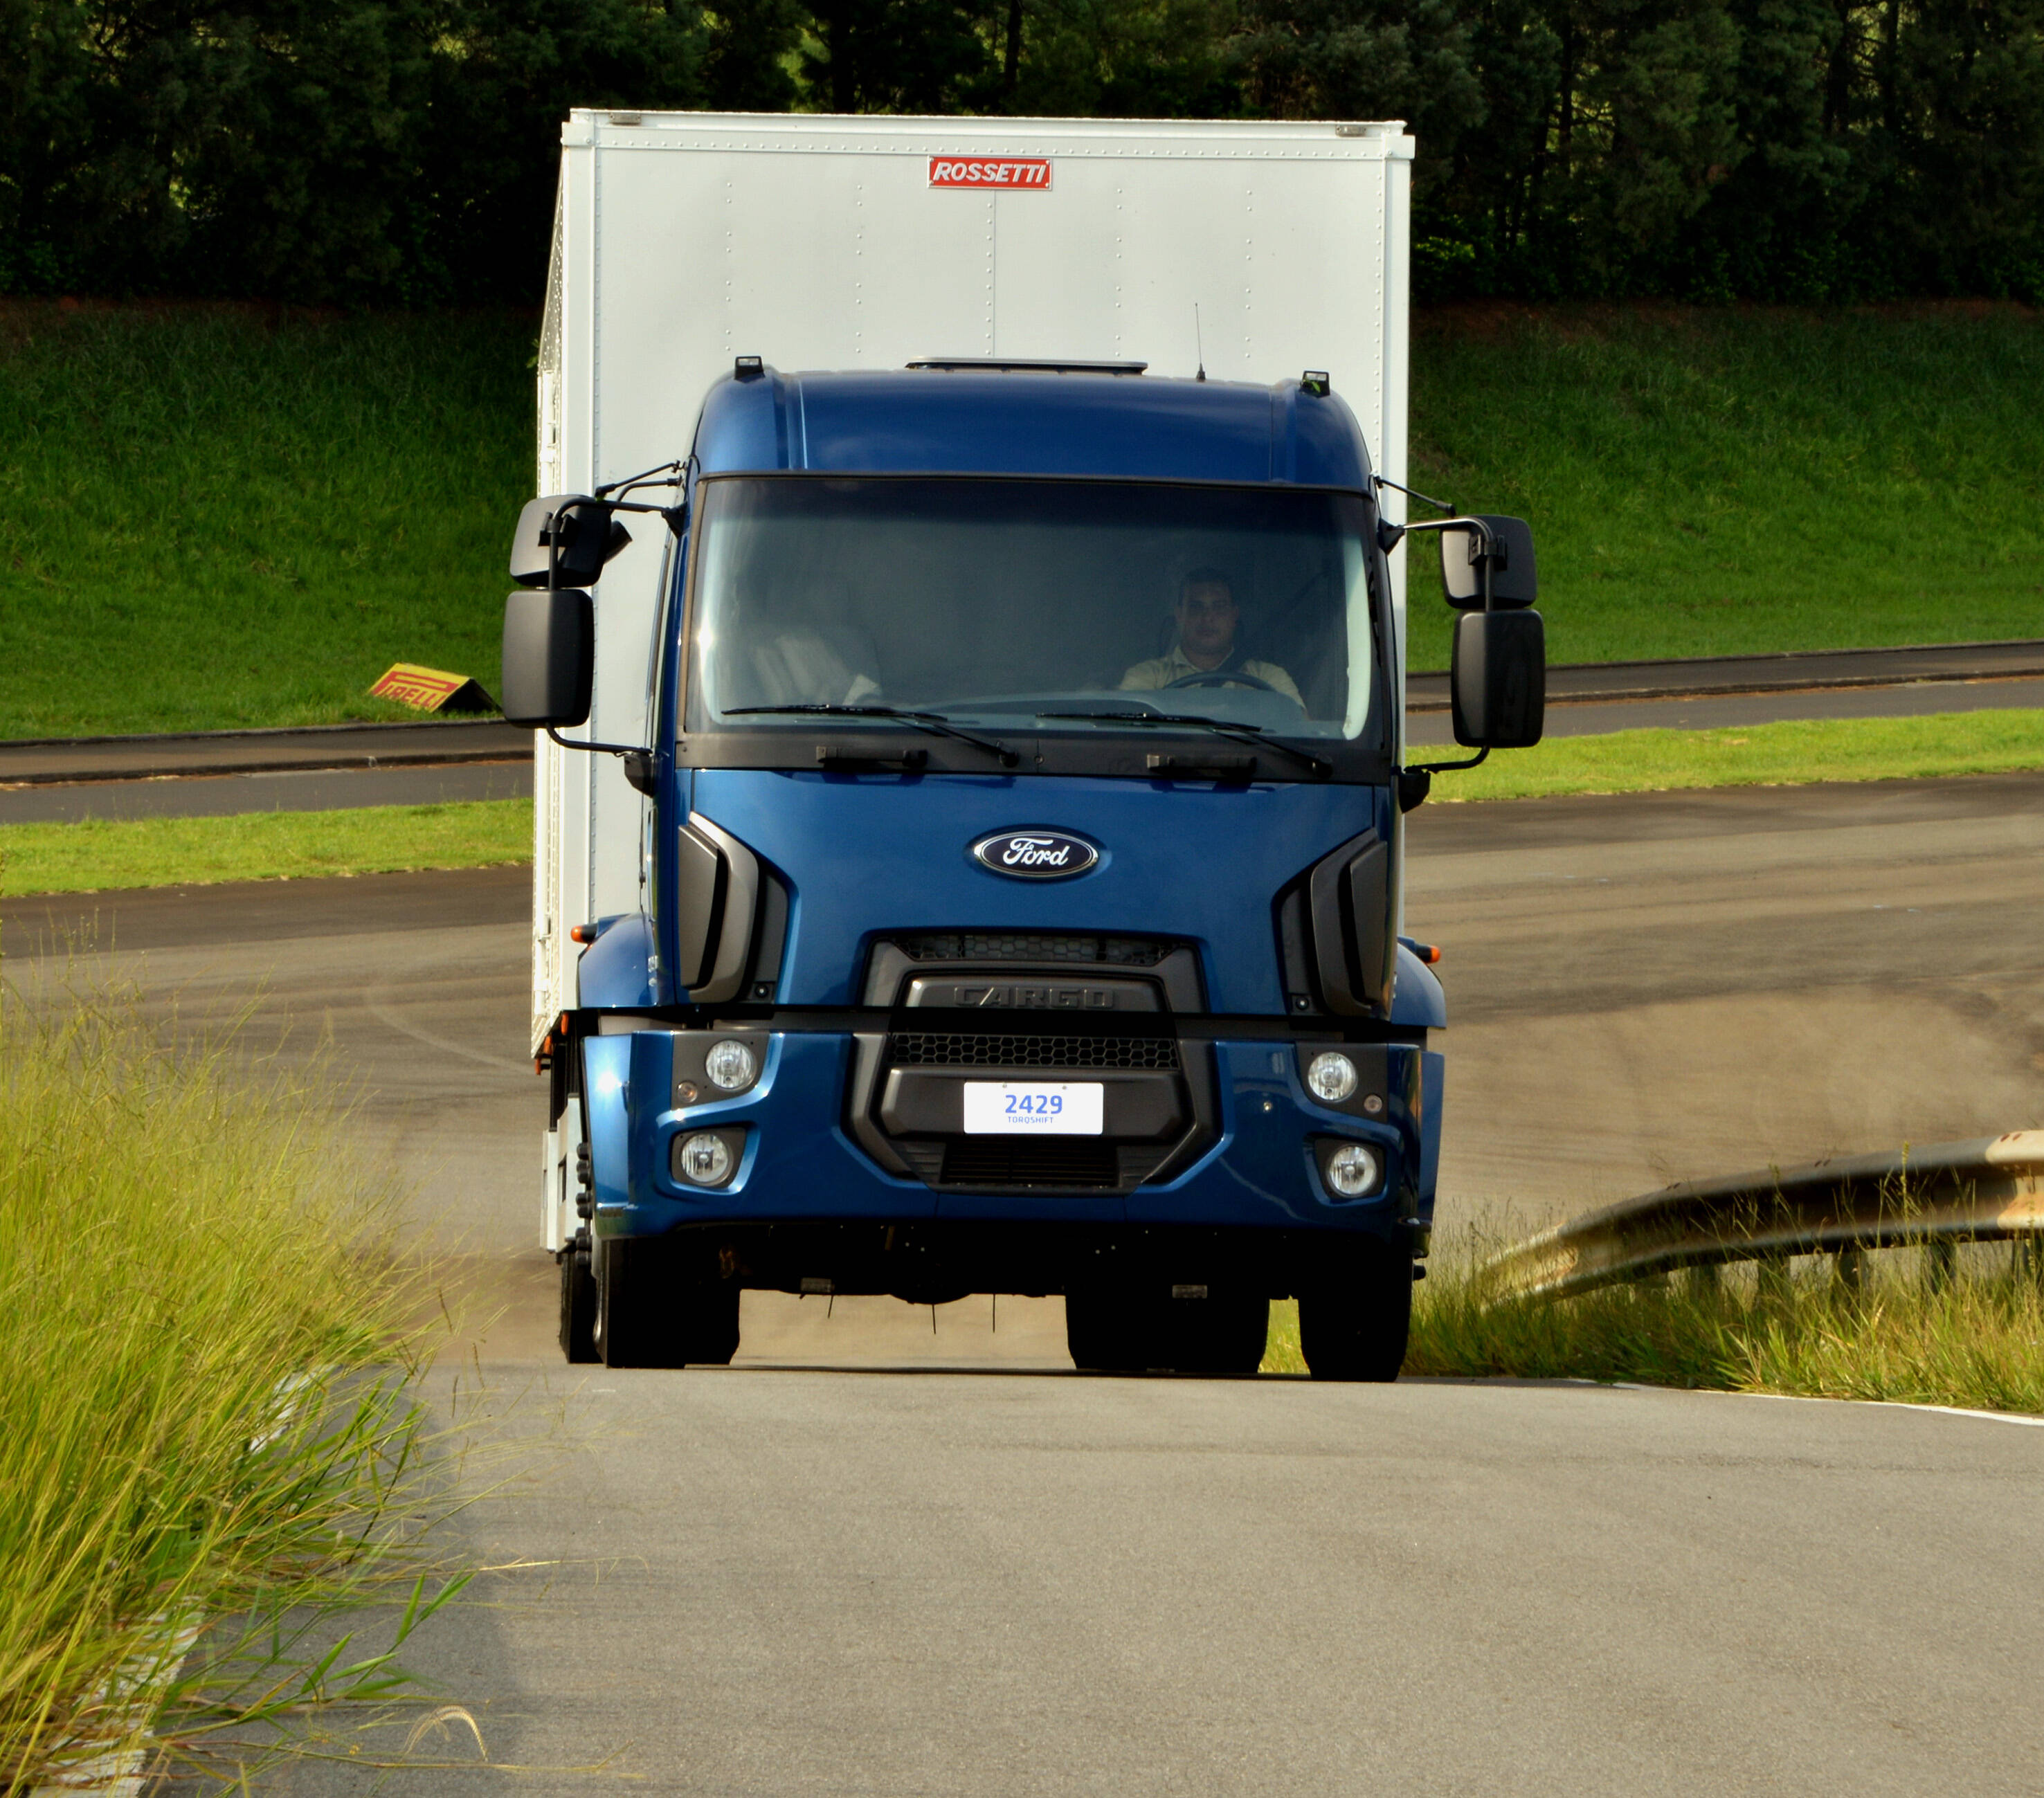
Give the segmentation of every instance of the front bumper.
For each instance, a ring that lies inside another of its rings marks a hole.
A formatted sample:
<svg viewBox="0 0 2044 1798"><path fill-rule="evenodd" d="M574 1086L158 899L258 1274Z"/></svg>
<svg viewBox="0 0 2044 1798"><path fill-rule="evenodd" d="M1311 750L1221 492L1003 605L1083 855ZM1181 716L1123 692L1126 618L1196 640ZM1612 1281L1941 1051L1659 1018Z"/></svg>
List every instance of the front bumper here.
<svg viewBox="0 0 2044 1798"><path fill-rule="evenodd" d="M961 1225L1334 1233L1416 1243L1431 1220L1439 1137L1441 1058L1412 1043L1386 1046L1387 1103L1381 1119L1366 1119L1317 1105L1304 1089L1291 1042L1214 1035L1208 1043L1214 1116L1211 1138L1189 1164L1124 1191L950 1191L882 1167L861 1143L847 1108L859 1043L851 1033L766 1032L759 1078L743 1094L675 1105L677 1032L647 1030L585 1039L583 1070L594 1182L592 1228L597 1237L653 1237L703 1226L947 1223ZM1315 1145L1330 1138L1365 1142L1376 1151L1385 1173L1373 1193L1342 1200L1324 1185ZM717 1187L695 1185L675 1174L675 1143L706 1128L732 1134L736 1171Z"/></svg>

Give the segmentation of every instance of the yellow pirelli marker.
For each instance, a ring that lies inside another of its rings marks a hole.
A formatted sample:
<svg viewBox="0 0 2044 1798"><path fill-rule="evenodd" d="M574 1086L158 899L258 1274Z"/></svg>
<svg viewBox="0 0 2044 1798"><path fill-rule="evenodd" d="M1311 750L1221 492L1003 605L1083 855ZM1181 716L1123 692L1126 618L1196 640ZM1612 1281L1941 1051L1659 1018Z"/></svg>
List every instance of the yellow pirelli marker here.
<svg viewBox="0 0 2044 1798"><path fill-rule="evenodd" d="M474 678L412 664L396 663L369 689L371 696L389 699L421 711L460 713L495 711L497 702Z"/></svg>

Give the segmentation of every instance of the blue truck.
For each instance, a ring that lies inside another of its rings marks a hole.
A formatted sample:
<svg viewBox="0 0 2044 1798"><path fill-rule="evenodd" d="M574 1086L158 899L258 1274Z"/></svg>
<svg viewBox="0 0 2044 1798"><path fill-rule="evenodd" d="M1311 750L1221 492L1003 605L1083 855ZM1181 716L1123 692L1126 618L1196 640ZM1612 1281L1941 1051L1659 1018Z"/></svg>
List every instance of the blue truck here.
<svg viewBox="0 0 2044 1798"><path fill-rule="evenodd" d="M1455 735L1477 755L1539 740L1545 670L1531 535L1520 521L1483 515L1402 523L1405 495L1374 472L1358 418L1324 374L1307 369L1270 384L1151 374L1136 362L950 357L887 369L797 374L736 355L659 469L527 505L515 536L503 642L506 715L619 775L640 798L638 908L576 921L573 998L547 1018L539 1048L573 1213L559 1242L561 1345L569 1361L660 1366L728 1362L738 1347L740 1293L882 1293L932 1304L976 1293L1063 1295L1072 1358L1083 1370L1249 1373L1262 1360L1271 1300L1297 1297L1304 1355L1316 1378L1394 1378L1428 1244L1442 1128L1443 997L1427 948L1398 934L1402 821L1437 770L1406 765L1392 554L1412 533L1435 536L1454 630ZM590 718L606 567L630 544L659 559L640 740L564 736Z"/></svg>

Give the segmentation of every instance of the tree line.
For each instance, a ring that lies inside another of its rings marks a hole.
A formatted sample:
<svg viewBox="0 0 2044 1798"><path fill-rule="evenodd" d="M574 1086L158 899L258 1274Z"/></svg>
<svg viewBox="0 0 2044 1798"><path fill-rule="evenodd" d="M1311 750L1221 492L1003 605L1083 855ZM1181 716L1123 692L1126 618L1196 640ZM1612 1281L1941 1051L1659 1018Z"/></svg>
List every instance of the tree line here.
<svg viewBox="0 0 2044 1798"><path fill-rule="evenodd" d="M532 302L543 282L562 116L569 106L1408 121L1420 144L1415 172L1416 282L1423 294L1817 301L1934 294L2044 298L2044 0L0 0L12 56L0 70L0 292L209 295L367 305Z"/></svg>

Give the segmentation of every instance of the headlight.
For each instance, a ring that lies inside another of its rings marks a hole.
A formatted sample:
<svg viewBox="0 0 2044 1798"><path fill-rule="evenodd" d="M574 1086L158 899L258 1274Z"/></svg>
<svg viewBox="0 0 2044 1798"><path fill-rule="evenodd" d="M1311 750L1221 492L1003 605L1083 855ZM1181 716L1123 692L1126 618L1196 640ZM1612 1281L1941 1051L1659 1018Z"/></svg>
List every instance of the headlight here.
<svg viewBox="0 0 2044 1798"><path fill-rule="evenodd" d="M734 1164L732 1151L727 1142L718 1134L705 1131L695 1133L682 1139L674 1157L674 1169L680 1177L696 1184L708 1186L720 1185L730 1177Z"/></svg>
<svg viewBox="0 0 2044 1798"><path fill-rule="evenodd" d="M1315 1056L1307 1068L1306 1082L1312 1094L1324 1103L1333 1105L1347 1099L1355 1091L1358 1077L1354 1062L1346 1055L1330 1051Z"/></svg>
<svg viewBox="0 0 2044 1798"><path fill-rule="evenodd" d="M746 1043L733 1039L723 1039L711 1046L705 1057L705 1073L712 1083L726 1092L737 1092L751 1085L757 1078L758 1063L754 1051Z"/></svg>
<svg viewBox="0 0 2044 1798"><path fill-rule="evenodd" d="M1340 1197L1358 1197L1376 1189L1381 1174L1377 1154L1368 1147L1359 1143L1347 1143L1336 1149L1326 1162L1326 1176L1331 1187Z"/></svg>

